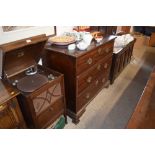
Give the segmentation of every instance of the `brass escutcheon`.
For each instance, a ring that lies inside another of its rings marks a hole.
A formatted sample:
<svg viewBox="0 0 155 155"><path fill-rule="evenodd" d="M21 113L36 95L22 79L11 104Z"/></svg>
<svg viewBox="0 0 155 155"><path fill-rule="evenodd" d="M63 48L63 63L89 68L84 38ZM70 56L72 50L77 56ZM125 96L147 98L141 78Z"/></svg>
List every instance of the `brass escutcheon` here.
<svg viewBox="0 0 155 155"><path fill-rule="evenodd" d="M89 99L90 95L88 92L86 95L86 99Z"/></svg>
<svg viewBox="0 0 155 155"><path fill-rule="evenodd" d="M91 75L90 77L87 78L87 83L91 83L92 79Z"/></svg>
<svg viewBox="0 0 155 155"><path fill-rule="evenodd" d="M92 58L90 58L87 60L87 64L91 65L93 61Z"/></svg>

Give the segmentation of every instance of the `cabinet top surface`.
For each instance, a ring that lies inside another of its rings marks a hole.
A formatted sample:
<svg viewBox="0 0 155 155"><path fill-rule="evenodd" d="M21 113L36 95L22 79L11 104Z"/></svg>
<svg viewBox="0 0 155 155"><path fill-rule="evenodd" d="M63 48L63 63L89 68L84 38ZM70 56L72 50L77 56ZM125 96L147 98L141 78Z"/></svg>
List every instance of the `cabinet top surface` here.
<svg viewBox="0 0 155 155"><path fill-rule="evenodd" d="M71 51L68 50L67 47L61 46L49 45L47 42L47 46L46 44L45 49L57 52L73 57L77 57L81 56L90 51L93 50L98 47L111 41L115 39L117 37L115 36L111 36L113 35L109 36L108 36L104 38L101 42L102 43L97 43L94 41L93 40L89 46L88 46L87 50L85 50L81 51L76 48L75 50Z"/></svg>
<svg viewBox="0 0 155 155"><path fill-rule="evenodd" d="M0 80L0 105L6 102L12 98L18 95L19 93L19 92L15 90L11 87L4 81Z"/></svg>

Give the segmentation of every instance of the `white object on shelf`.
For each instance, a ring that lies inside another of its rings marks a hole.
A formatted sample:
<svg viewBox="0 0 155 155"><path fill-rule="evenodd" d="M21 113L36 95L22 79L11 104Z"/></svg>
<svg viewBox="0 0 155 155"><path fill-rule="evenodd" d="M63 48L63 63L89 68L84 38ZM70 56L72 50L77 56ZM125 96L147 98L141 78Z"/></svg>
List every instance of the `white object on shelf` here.
<svg viewBox="0 0 155 155"><path fill-rule="evenodd" d="M91 45L90 44L93 38L91 34L89 32L85 32L85 34L83 36L83 40L87 45Z"/></svg>
<svg viewBox="0 0 155 155"><path fill-rule="evenodd" d="M124 47L125 46L130 42L134 40L134 36L133 38L130 34L125 34L127 35L118 36L115 40L114 47Z"/></svg>
<svg viewBox="0 0 155 155"><path fill-rule="evenodd" d="M70 51L75 49L76 48L75 44L72 44L68 45L68 50L70 50Z"/></svg>
<svg viewBox="0 0 155 155"><path fill-rule="evenodd" d="M82 50L86 50L89 45L83 41L79 42L77 45L78 49Z"/></svg>

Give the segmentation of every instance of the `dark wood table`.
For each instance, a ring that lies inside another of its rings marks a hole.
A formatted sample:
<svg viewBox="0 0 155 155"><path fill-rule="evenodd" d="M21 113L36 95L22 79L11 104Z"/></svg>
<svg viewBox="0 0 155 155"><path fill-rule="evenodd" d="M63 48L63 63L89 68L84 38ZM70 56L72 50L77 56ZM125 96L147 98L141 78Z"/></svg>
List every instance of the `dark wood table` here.
<svg viewBox="0 0 155 155"><path fill-rule="evenodd" d="M145 88L139 101L127 125L128 130L129 129L153 129L151 128L155 129L155 68L154 68L147 83Z"/></svg>

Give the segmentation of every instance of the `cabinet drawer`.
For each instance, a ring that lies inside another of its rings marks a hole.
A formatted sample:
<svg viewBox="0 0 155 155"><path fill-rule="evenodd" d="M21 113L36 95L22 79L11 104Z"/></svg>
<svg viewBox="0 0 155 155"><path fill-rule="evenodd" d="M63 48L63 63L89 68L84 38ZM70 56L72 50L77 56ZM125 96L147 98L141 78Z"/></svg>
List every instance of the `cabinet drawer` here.
<svg viewBox="0 0 155 155"><path fill-rule="evenodd" d="M104 45L100 46L94 50L81 57L77 59L77 75L78 75L84 71L88 69L98 62L98 61L107 57L110 56L112 57L113 49L113 42L109 42L111 43L108 43Z"/></svg>
<svg viewBox="0 0 155 155"><path fill-rule="evenodd" d="M77 73L76 71L77 75L83 72L84 71L85 71L91 67L96 63L95 54L96 54L96 50L94 50L90 52L85 55L78 58L77 61Z"/></svg>
<svg viewBox="0 0 155 155"><path fill-rule="evenodd" d="M105 84L108 80L109 78L109 71L104 75L103 75L98 78L93 82L92 83L90 86L85 89L77 99L77 111L78 111L83 107L94 98L97 93Z"/></svg>
<svg viewBox="0 0 155 155"><path fill-rule="evenodd" d="M54 103L54 104L49 107L41 114L37 117L38 128L43 128L49 126L47 125L51 125L49 124L54 122L54 120L55 120L62 114L64 113L64 106L63 99L64 98L60 99Z"/></svg>
<svg viewBox="0 0 155 155"><path fill-rule="evenodd" d="M101 58L108 56L106 55L111 55L112 57L113 49L113 42L109 43L108 43L97 48L95 58L98 60L103 59Z"/></svg>
<svg viewBox="0 0 155 155"><path fill-rule="evenodd" d="M77 93L79 94L85 89L92 83L100 76L103 75L108 72L108 71L111 66L112 59L111 58L106 60L103 59L98 63L95 65L90 69L86 72L85 72L79 76L77 78Z"/></svg>

